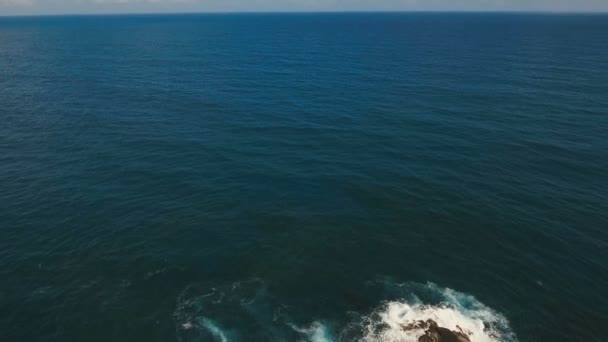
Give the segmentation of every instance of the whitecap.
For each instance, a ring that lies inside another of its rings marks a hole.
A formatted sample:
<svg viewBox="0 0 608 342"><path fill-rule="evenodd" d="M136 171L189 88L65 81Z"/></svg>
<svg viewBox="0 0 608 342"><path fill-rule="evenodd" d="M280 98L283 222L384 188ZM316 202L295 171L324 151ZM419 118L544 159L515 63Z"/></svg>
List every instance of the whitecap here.
<svg viewBox="0 0 608 342"><path fill-rule="evenodd" d="M332 342L333 340L329 332L329 329L323 324L315 320L310 326L303 328L298 327L292 324L290 324L293 330L305 336L305 341L316 342Z"/></svg>
<svg viewBox="0 0 608 342"><path fill-rule="evenodd" d="M178 339L183 342L206 340L224 342L237 340L241 337L282 341L319 342L344 341L375 342L418 342L428 325L419 323L432 320L442 327L466 334L472 342L517 342L515 334L511 331L508 320L501 314L485 305L473 296L432 284L410 283L398 284L384 280L366 284L367 295L375 295L379 305L370 311L351 311L342 304L343 314L337 313L331 319L289 298L276 298L262 280L255 279L218 287L190 286L180 295L174 315L176 320ZM305 319L314 315L315 319Z"/></svg>
<svg viewBox="0 0 608 342"><path fill-rule="evenodd" d="M363 318L361 325L363 331L361 341L366 342L417 342L419 337L425 333L425 327L419 323L434 320L439 326L468 335L472 342L495 342L516 341L515 336L511 331L506 318L483 304L473 297L450 289L444 289L429 283L425 290L433 292L438 299L433 303L424 303L414 295L409 301L404 299L389 301L369 315Z"/></svg>
<svg viewBox="0 0 608 342"><path fill-rule="evenodd" d="M223 342L228 342L228 340L226 337L225 333L212 321L206 318L202 318L201 320L202 324L203 327L214 337L216 341Z"/></svg>

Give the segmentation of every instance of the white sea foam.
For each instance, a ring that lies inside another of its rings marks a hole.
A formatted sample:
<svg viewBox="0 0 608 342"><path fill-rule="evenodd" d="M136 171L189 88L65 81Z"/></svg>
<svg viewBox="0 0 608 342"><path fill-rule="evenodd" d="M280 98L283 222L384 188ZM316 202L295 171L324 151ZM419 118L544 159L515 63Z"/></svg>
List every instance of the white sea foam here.
<svg viewBox="0 0 608 342"><path fill-rule="evenodd" d="M226 337L225 333L212 321L206 318L202 318L201 321L203 327L214 337L216 341L223 342L228 342L228 340Z"/></svg>
<svg viewBox="0 0 608 342"><path fill-rule="evenodd" d="M484 321L479 318L472 317L453 308L446 306L410 305L406 303L396 302L391 302L386 305L383 311L377 314L379 321L372 321L366 327L366 333L362 341L392 341L415 342L425 333L423 328L409 330L405 330L404 326L420 321L433 320L440 326L456 331L462 331L469 335L473 342L496 342L500 340L491 331L487 331Z"/></svg>
<svg viewBox="0 0 608 342"><path fill-rule="evenodd" d="M344 313L344 319L331 321L331 329L323 321L301 322L294 324L290 317L299 307L293 306L287 310L288 306L281 304L266 292L266 288L255 282L218 289L214 288L209 292L208 288L189 287L180 297L175 315L178 325L177 333L180 341L198 341L202 338L218 342L236 342L245 340L238 337L272 336L278 340L308 342L356 341L363 342L417 342L419 337L425 333L425 326L419 323L433 320L441 327L467 334L472 342L517 342L515 335L510 329L507 319L499 313L489 308L472 296L432 284L408 283L403 284L381 281L376 283L379 297L387 300L370 313L361 315L352 311ZM228 332L220 327L227 321L237 322L242 319L243 323L255 321L263 331L251 330L233 325ZM241 318L235 319L234 314Z"/></svg>
<svg viewBox="0 0 608 342"><path fill-rule="evenodd" d="M333 340L330 335L326 326L319 322L315 321L308 327L304 328L300 328L294 325L290 325L294 330L304 335L306 339L305 341L316 342L332 342Z"/></svg>
<svg viewBox="0 0 608 342"><path fill-rule="evenodd" d="M459 331L467 334L472 342L496 342L515 341L514 336L510 330L506 318L481 303L472 296L467 295L448 289L442 289L432 284L428 284L427 288L440 296L439 302L435 304L426 304L416 300L409 302L404 300L388 302L363 320L363 336L361 340L365 342L417 342L419 337L423 335L425 331L424 327L412 328L413 324L422 321L433 320L440 326L455 331ZM403 328L410 325L409 329Z"/></svg>

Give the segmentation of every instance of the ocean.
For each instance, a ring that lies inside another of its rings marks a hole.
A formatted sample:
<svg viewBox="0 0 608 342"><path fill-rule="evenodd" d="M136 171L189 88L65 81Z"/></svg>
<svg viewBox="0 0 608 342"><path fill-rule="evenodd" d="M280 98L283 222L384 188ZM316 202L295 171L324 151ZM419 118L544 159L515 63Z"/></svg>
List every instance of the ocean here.
<svg viewBox="0 0 608 342"><path fill-rule="evenodd" d="M402 328L413 321L433 319L442 326L465 331L473 342L556 341L608 341L608 15L453 13L383 13L259 14L2 17L0 26L0 341L17 341L416 341L422 332Z"/></svg>

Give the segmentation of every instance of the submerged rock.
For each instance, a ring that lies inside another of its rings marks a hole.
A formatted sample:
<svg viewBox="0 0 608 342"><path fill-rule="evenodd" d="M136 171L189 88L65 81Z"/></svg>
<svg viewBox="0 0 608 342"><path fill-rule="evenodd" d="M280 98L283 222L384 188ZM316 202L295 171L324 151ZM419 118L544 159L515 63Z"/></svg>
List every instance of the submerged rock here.
<svg viewBox="0 0 608 342"><path fill-rule="evenodd" d="M410 323L406 325L402 325L402 329L406 331L411 330L419 330L424 329L425 333L417 340L420 342L472 342L469 337L471 333L466 333L459 327L457 328L461 331L453 331L449 329L441 327L434 321L430 319L426 321L418 321Z"/></svg>

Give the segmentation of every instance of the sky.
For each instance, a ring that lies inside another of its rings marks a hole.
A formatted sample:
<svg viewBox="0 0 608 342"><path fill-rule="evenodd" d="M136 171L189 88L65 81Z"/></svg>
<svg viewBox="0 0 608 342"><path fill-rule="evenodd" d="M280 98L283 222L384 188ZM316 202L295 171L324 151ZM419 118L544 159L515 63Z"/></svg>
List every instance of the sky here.
<svg viewBox="0 0 608 342"><path fill-rule="evenodd" d="M608 0L0 0L0 15L59 14L127 13L204 12L276 12L295 11L520 11L563 12L608 12Z"/></svg>

